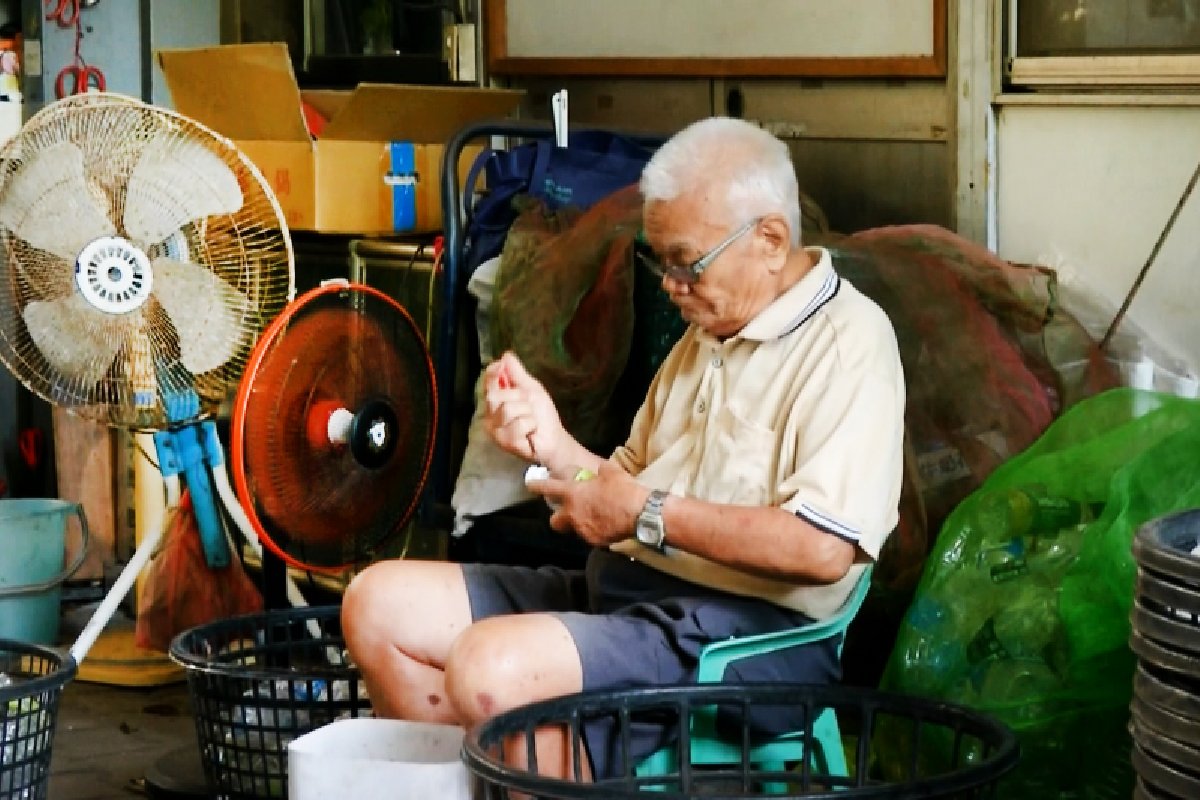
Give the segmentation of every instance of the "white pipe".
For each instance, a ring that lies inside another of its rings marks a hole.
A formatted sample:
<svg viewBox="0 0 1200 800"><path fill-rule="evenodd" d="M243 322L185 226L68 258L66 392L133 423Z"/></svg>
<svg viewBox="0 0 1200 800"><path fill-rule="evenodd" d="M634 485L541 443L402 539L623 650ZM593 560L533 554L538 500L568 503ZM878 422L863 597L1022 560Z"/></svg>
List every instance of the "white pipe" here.
<svg viewBox="0 0 1200 800"><path fill-rule="evenodd" d="M82 663L97 639L101 635L118 608L135 584L150 561L162 538L169 509L177 507L181 494L181 487L178 475L163 479L166 489L166 505L160 512L157 507L152 516L144 522L143 537L137 546L134 553L72 646L70 651L77 663Z"/></svg>
<svg viewBox="0 0 1200 800"><path fill-rule="evenodd" d="M150 530L135 551L133 556L123 569L116 581L94 613L72 647L70 651L77 663L81 663L124 599L149 561L164 533L161 524L157 529Z"/></svg>
<svg viewBox="0 0 1200 800"><path fill-rule="evenodd" d="M214 485L223 504L231 517L242 532L250 546L261 561L263 557L263 547L253 526L233 491L229 481L227 469L223 463L211 469ZM303 608L309 605L289 573L285 569L286 589L287 598L293 607ZM320 641L323 637L320 627L314 619L309 619L306 627L315 640ZM337 665L341 663L341 656L334 647L328 647L327 656L332 664Z"/></svg>
<svg viewBox="0 0 1200 800"><path fill-rule="evenodd" d="M164 477L164 483L166 487L166 504L168 509L178 506L181 499L182 492L180 479L177 474L169 477Z"/></svg>

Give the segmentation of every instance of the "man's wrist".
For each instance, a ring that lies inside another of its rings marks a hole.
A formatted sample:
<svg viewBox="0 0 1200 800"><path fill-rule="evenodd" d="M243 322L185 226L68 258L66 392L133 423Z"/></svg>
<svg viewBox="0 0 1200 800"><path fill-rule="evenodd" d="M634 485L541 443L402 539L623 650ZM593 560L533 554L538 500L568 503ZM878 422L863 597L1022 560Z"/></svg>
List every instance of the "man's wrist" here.
<svg viewBox="0 0 1200 800"><path fill-rule="evenodd" d="M631 487L626 507L630 514L629 532L631 536L636 535L638 521L649 499L651 491L634 480L630 480Z"/></svg>

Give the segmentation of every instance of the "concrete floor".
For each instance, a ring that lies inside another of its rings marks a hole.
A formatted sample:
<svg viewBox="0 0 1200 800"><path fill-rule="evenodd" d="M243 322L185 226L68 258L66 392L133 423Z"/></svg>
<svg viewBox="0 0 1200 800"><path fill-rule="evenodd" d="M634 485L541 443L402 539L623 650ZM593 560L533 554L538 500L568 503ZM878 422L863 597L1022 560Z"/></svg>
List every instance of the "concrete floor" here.
<svg viewBox="0 0 1200 800"><path fill-rule="evenodd" d="M162 795L145 790L144 781L149 774L156 787L165 785L162 775L181 780L184 785L194 785L202 779L194 722L189 706L186 684L150 689L129 689L109 687L75 681L65 689L61 702L51 767L50 797L56 800L99 800Z"/></svg>

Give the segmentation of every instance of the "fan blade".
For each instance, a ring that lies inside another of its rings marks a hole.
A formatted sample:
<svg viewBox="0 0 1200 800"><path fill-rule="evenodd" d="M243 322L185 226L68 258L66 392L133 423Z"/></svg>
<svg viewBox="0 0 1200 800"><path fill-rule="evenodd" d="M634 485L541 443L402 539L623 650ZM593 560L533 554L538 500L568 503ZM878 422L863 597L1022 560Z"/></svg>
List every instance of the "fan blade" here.
<svg viewBox="0 0 1200 800"><path fill-rule="evenodd" d="M122 344L119 318L111 318L97 311L77 292L67 297L47 302L32 302L24 310L23 317L32 339L47 361L67 379L79 381L80 386L88 387L102 379L111 366ZM95 329L95 322L100 322L100 330Z"/></svg>
<svg viewBox="0 0 1200 800"><path fill-rule="evenodd" d="M244 341L246 321L251 312L251 303L244 295L218 276L201 266L164 257L154 260L154 294L170 318L178 334L181 353L180 361L192 374L201 374L218 368L230 360Z"/></svg>
<svg viewBox="0 0 1200 800"><path fill-rule="evenodd" d="M83 152L74 143L63 141L35 151L16 171L0 197L0 222L17 236L36 248L51 253L74 263L80 251L88 244L98 238L115 235L117 231L113 223L95 202L85 176Z"/></svg>
<svg viewBox="0 0 1200 800"><path fill-rule="evenodd" d="M234 213L242 207L244 199L237 177L224 161L200 142L178 136L159 134L147 143L129 179L124 219L126 233L144 248L162 241L191 221L214 215Z"/></svg>

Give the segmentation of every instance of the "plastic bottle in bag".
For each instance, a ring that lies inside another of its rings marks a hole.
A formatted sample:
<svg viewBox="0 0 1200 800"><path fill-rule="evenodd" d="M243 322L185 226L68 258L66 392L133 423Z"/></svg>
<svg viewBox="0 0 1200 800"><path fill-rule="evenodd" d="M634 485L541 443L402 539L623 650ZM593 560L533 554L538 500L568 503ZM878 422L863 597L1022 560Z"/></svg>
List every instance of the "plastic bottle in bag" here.
<svg viewBox="0 0 1200 800"><path fill-rule="evenodd" d="M981 500L976 513L976 523L981 535L976 565L986 572L994 583L1004 583L1026 576L1030 572L1031 562L1036 561L1038 570L1054 569L1065 570L1078 554L1079 540L1089 524L1097 518L1103 507L1033 489L1010 489L993 493Z"/></svg>
<svg viewBox="0 0 1200 800"><path fill-rule="evenodd" d="M905 624L911 635L910 644L903 654L905 667L918 692L936 695L948 689L962 668L964 661L961 642L955 634L952 615L947 607L929 594L918 597L905 619Z"/></svg>
<svg viewBox="0 0 1200 800"><path fill-rule="evenodd" d="M1049 493L1039 487L1027 487L998 490L981 498L976 510L976 524L981 528L984 545L1004 544L1013 538L1039 533L1049 533L1080 524L1090 511L1087 505L1074 499Z"/></svg>

